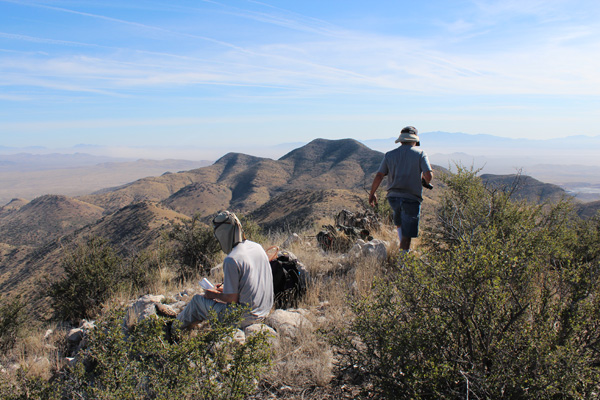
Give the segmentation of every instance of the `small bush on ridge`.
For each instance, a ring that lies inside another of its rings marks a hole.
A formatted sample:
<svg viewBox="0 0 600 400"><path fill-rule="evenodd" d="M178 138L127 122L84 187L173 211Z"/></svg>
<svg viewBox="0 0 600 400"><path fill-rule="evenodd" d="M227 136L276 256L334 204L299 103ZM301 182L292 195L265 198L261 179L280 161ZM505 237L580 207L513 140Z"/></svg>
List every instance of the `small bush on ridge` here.
<svg viewBox="0 0 600 400"><path fill-rule="evenodd" d="M218 255L221 249L217 240L214 236L213 229L202 225L199 220L199 215L195 215L191 220L185 220L174 225L168 236L175 244L173 251L173 257L178 263L178 272L180 281L193 278L198 274L202 274L207 273L210 269L216 265Z"/></svg>
<svg viewBox="0 0 600 400"><path fill-rule="evenodd" d="M50 381L28 376L26 372L21 370L10 380L0 375L0 397L9 400L33 399L46 400L72 399L99 400L148 400L152 399L171 400L241 400L255 390L257 381L270 363L270 355L267 333L259 333L249 336L242 345L232 340L235 329L231 323L239 320L245 310L240 307L229 315L226 321L211 320L211 329L194 336L169 327L172 321L163 318L151 317L144 320L129 333L123 329L124 312L109 311L96 321L96 328L89 334L87 348L79 354L76 364L61 371Z"/></svg>
<svg viewBox="0 0 600 400"><path fill-rule="evenodd" d="M141 253L126 259L120 258L105 238L92 237L72 251L67 254L63 263L64 276L50 285L46 293L51 299L56 318L64 321L94 318L100 310L103 303L113 295L122 291L134 291L147 288L156 281L159 269L157 262L149 253Z"/></svg>
<svg viewBox="0 0 600 400"><path fill-rule="evenodd" d="M74 251L68 254L63 263L64 277L56 282L52 283L48 291L57 318L67 321L95 317L101 308L102 304L106 300L121 287L121 268L122 260L111 247L106 240L98 237L93 237L84 244L79 245Z"/></svg>
<svg viewBox="0 0 600 400"><path fill-rule="evenodd" d="M0 299L0 353L6 353L12 349L18 339L22 334L23 330L29 319L25 309L25 303L18 297L11 300Z"/></svg>

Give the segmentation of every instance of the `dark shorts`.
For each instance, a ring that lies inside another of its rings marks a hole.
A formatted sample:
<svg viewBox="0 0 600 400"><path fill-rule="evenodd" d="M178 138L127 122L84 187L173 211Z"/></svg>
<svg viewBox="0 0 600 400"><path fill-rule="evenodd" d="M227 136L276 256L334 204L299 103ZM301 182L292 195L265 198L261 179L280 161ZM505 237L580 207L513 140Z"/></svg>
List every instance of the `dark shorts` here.
<svg viewBox="0 0 600 400"><path fill-rule="evenodd" d="M417 201L401 197L388 197L388 201L393 211L393 221L396 226L401 228L402 236L413 238L418 236L420 213L420 203Z"/></svg>

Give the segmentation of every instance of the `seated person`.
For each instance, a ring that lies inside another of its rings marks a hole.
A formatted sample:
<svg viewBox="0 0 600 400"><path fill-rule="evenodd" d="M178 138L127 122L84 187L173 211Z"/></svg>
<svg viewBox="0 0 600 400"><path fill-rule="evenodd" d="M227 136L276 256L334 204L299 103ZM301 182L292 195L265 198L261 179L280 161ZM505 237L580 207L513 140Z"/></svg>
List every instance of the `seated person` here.
<svg viewBox="0 0 600 400"><path fill-rule="evenodd" d="M209 318L210 311L214 310L220 319L234 302L250 307L240 324L242 328L262 320L268 315L272 307L274 298L272 273L268 258L262 246L254 242L245 239L239 219L233 213L221 210L213 220L214 233L220 244L222 249L227 255L223 263L224 281L222 286L214 289L207 289L203 295L196 294L177 317L183 328L190 328ZM157 309L160 313L174 316L174 312L163 305L157 305Z"/></svg>

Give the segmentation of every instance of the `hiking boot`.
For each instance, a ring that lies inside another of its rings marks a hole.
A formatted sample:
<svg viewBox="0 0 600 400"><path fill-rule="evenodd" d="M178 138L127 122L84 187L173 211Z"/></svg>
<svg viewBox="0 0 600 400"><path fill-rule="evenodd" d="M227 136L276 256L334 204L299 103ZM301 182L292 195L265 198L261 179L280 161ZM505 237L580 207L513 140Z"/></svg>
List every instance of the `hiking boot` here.
<svg viewBox="0 0 600 400"><path fill-rule="evenodd" d="M177 317L177 313L169 306L161 303L155 303L156 313L161 316L171 318L175 318Z"/></svg>

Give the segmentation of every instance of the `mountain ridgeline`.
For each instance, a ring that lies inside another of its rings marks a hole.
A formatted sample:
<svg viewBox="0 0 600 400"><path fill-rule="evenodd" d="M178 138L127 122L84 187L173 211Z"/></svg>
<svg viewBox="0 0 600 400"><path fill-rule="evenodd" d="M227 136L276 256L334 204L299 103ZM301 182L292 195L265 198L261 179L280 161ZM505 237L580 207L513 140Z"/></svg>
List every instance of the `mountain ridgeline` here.
<svg viewBox="0 0 600 400"><path fill-rule="evenodd" d="M305 190L324 190L329 189L360 190L368 186L382 158L382 153L374 151L354 140L348 139L334 141L321 139L316 139L310 143L289 153L278 160L256 157L238 153L230 153L217 160L213 165L189 171L142 179L112 190L80 197L79 199L103 208L110 213L131 203L145 200L150 201L161 202L176 211L191 215L198 213L202 216L212 214L221 209L228 208L247 213L259 207L278 195L292 189Z"/></svg>
<svg viewBox="0 0 600 400"><path fill-rule="evenodd" d="M261 225L278 229L311 225L323 218L332 216L344 208L358 211L363 206L374 175L384 154L351 139L335 140L316 139L276 160L237 153L226 154L212 165L191 170L140 179L122 186L75 198L57 195L41 196L31 201L15 199L0 209L0 294L34 291L42 274L59 274L61 261L66 248L91 236L105 237L122 255L151 248L160 241L161 235L174 222L197 215L206 222L219 210L228 209L250 216ZM523 183L514 194L533 202L554 201L568 195L563 190L528 177L520 177ZM434 179L435 190L424 192L424 207L434 206L445 187ZM515 176L488 176L481 177L491 185L511 184ZM434 166L437 174L445 169Z"/></svg>

